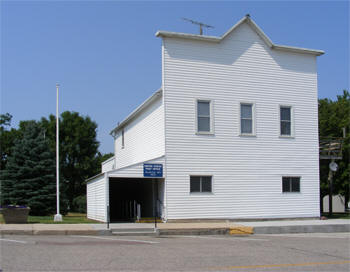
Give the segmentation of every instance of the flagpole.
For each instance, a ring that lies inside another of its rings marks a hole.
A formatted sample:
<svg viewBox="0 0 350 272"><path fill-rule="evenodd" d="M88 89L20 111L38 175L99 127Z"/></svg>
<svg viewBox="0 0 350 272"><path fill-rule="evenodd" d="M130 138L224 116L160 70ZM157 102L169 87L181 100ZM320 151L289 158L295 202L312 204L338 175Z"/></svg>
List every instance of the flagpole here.
<svg viewBox="0 0 350 272"><path fill-rule="evenodd" d="M56 84L56 91L57 95L56 100L56 198L57 204L56 202L57 212L54 217L54 221L62 221L62 215L60 214L59 195L59 120L58 109L59 89L60 84Z"/></svg>

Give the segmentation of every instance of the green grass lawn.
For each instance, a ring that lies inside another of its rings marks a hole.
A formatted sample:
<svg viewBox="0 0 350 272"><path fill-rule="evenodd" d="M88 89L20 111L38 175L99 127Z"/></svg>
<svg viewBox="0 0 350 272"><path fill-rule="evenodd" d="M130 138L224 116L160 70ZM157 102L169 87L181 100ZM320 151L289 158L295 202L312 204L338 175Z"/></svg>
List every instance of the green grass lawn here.
<svg viewBox="0 0 350 272"><path fill-rule="evenodd" d="M28 216L28 223L34 224L32 223L56 224L70 224L91 223L102 223L94 220L88 219L87 220L86 214L76 213L68 213L67 215L63 216L63 221L61 222L54 222L53 220L54 216ZM0 223L4 223L4 221L1 213L0 216Z"/></svg>

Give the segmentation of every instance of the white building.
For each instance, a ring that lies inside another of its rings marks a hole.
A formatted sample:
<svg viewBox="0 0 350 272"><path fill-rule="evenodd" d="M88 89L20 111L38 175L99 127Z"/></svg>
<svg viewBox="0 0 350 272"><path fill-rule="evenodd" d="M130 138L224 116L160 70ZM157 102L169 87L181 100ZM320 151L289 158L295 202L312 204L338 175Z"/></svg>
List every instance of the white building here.
<svg viewBox="0 0 350 272"><path fill-rule="evenodd" d="M115 156L102 164L102 173L88 180L87 189L87 212L89 218L106 221L108 204L112 220L134 218L136 203L141 204L141 217L155 216L155 205L162 220L203 219L295 218L300 217L316 217L320 216L319 179L317 75L316 56L323 55L323 51L274 44L247 15L220 37L158 31L155 36L162 38L162 87L134 111L111 132L115 143Z"/></svg>

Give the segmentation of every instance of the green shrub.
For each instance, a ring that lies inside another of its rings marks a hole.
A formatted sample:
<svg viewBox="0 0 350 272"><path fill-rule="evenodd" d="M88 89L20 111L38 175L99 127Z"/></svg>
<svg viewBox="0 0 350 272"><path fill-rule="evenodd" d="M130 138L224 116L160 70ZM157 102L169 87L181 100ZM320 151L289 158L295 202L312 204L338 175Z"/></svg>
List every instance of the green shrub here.
<svg viewBox="0 0 350 272"><path fill-rule="evenodd" d="M79 196L75 198L74 198L73 202L74 208L73 208L75 212L84 213L86 213L86 195L81 195L83 196Z"/></svg>

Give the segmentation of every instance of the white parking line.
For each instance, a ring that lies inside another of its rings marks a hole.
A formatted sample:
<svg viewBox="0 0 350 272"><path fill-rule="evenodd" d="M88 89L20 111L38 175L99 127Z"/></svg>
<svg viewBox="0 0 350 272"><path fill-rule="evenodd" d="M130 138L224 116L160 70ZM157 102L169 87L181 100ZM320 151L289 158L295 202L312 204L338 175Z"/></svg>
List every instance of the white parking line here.
<svg viewBox="0 0 350 272"><path fill-rule="evenodd" d="M27 244L27 242L25 241L13 240L0 238L0 241L4 241L18 243Z"/></svg>
<svg viewBox="0 0 350 272"><path fill-rule="evenodd" d="M76 235L72 237L92 238L106 240L122 241L137 242L151 244L158 244L159 242L152 241L138 240L126 239L122 239L116 238L118 239L105 237L88 236L80 236Z"/></svg>
<svg viewBox="0 0 350 272"><path fill-rule="evenodd" d="M221 237L216 237L200 236L182 236L180 237L197 238L208 239L225 240L237 240L254 241L269 241L268 239L254 238L235 237L229 237L225 238Z"/></svg>

